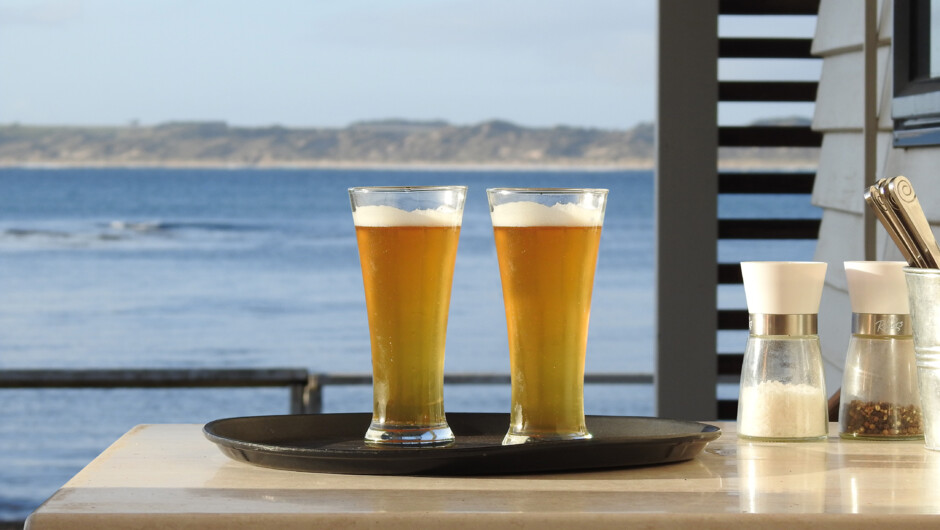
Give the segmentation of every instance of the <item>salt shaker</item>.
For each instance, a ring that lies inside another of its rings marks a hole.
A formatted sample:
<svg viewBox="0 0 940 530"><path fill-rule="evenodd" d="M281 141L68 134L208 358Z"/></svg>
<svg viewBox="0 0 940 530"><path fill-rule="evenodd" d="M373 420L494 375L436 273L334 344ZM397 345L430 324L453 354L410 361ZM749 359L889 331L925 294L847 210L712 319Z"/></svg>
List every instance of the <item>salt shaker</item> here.
<svg viewBox="0 0 940 530"><path fill-rule="evenodd" d="M827 402L820 345L817 330L818 313L827 265L820 262L742 262L741 266L749 315L749 335L743 361L738 408L738 434L743 439L770 441L805 441L824 440L828 432Z"/></svg>
<svg viewBox="0 0 940 530"><path fill-rule="evenodd" d="M839 417L840 437L888 440L923 439L923 429L920 398L917 383L917 371L908 302L908 293L903 270L907 262L852 261L844 263L852 309L852 333L847 352L841 392Z"/></svg>

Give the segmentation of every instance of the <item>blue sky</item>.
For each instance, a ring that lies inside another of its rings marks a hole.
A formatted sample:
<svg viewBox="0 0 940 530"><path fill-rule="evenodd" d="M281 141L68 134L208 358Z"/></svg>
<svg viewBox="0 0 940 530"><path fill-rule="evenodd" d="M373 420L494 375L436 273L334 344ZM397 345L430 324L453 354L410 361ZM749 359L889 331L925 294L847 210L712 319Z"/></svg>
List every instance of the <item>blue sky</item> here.
<svg viewBox="0 0 940 530"><path fill-rule="evenodd" d="M571 125L621 129L655 117L655 0L259 0L0 0L0 123L59 124L152 124L174 120L224 120L236 125L343 126L355 121L386 118L439 119L464 124L499 118L531 126ZM722 23L724 33L751 31L745 19ZM747 121L742 108L721 109L724 121ZM795 113L764 107L748 111L757 116ZM723 76L734 77L747 65L723 65Z"/></svg>

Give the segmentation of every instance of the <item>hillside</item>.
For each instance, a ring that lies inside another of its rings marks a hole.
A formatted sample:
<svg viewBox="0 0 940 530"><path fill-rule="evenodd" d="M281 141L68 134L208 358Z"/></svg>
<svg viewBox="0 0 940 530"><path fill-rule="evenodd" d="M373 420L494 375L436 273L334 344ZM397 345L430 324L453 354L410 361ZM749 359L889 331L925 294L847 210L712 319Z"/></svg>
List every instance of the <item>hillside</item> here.
<svg viewBox="0 0 940 530"><path fill-rule="evenodd" d="M58 127L15 125L0 126L0 166L47 165L89 166L348 166L418 165L511 166L652 167L654 133L653 124L642 123L629 130L608 130L568 127L530 128L499 120L464 126L435 121L382 120L356 123L344 128L233 127L223 122L174 122L151 126L85 127L64 126ZM753 164L763 159L774 165L812 162L815 156L813 150L792 150L788 152L758 153L752 151L739 153L722 153L727 159Z"/></svg>

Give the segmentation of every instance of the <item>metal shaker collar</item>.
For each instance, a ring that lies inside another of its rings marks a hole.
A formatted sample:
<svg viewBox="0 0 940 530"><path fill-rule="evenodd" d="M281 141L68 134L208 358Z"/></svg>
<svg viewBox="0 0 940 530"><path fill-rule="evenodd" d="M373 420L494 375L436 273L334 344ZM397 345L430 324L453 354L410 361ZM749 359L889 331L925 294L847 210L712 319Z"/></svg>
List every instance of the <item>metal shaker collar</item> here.
<svg viewBox="0 0 940 530"><path fill-rule="evenodd" d="M751 336L798 336L817 335L818 314L764 314L750 313L749 318L749 330Z"/></svg>
<svg viewBox="0 0 940 530"><path fill-rule="evenodd" d="M911 317L907 314L884 314L862 313L852 313L852 333L855 334L875 336L912 336L912 330Z"/></svg>

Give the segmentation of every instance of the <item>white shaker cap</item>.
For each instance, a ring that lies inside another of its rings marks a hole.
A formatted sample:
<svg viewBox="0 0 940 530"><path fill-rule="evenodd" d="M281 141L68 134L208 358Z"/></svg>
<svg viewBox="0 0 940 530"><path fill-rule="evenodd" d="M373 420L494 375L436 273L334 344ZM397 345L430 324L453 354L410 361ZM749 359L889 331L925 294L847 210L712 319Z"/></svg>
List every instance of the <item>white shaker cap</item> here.
<svg viewBox="0 0 940 530"><path fill-rule="evenodd" d="M851 305L853 313L888 314L909 314L908 293L903 268L907 266L907 262L897 261L848 261L844 263Z"/></svg>
<svg viewBox="0 0 940 530"><path fill-rule="evenodd" d="M752 314L818 314L827 266L825 262L741 262L741 266L748 310Z"/></svg>

